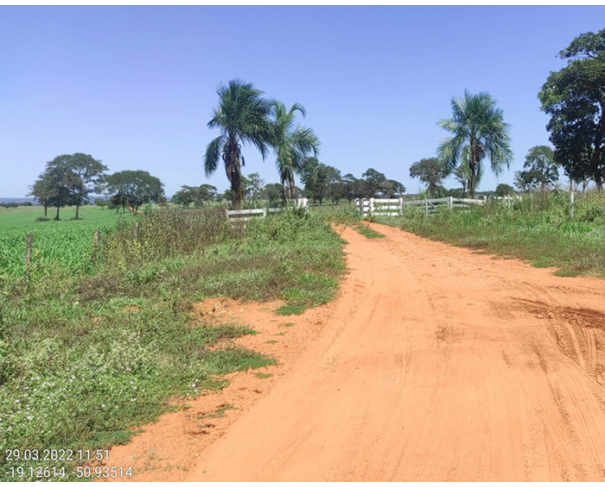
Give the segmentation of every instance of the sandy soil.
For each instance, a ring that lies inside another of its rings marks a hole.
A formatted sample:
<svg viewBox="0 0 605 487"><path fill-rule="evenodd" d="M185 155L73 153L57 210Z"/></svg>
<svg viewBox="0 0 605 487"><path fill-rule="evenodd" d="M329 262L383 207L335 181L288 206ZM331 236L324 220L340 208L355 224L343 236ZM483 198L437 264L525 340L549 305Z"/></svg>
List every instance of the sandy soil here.
<svg viewBox="0 0 605 487"><path fill-rule="evenodd" d="M350 273L345 279L338 297L332 304L294 319L279 319L258 310L264 333L247 339L249 347L265 346L270 329L277 334L277 323L299 320L288 331L288 349L275 344L282 366L272 368L273 378L258 380L252 372L234 375L233 384L218 395L197 399L192 409L166 415L130 445L110 450L110 459L135 451L148 456L150 445L162 445L168 453L182 447L185 469L147 469L136 480L360 481L605 480L605 281L589 278L561 278L552 275L552 269L535 269L519 261L499 259L423 239L393 228L371 224L387 238L369 240L352 230L345 230ZM217 432L204 435L177 418L215 407L221 402L231 402L240 409L228 411L226 417L215 420Z"/></svg>

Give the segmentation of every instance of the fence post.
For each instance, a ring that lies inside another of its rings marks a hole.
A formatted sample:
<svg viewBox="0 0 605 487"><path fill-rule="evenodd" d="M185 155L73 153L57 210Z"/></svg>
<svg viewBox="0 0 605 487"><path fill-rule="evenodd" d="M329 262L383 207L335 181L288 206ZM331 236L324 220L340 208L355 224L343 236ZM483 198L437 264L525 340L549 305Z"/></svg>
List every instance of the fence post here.
<svg viewBox="0 0 605 487"><path fill-rule="evenodd" d="M428 199L425 199L425 215L428 216Z"/></svg>
<svg viewBox="0 0 605 487"><path fill-rule="evenodd" d="M138 241L139 229L139 222L136 222L135 224L134 235L134 239L136 243Z"/></svg>
<svg viewBox="0 0 605 487"><path fill-rule="evenodd" d="M266 208L262 210L263 219L264 218L265 218L267 214L267 210Z"/></svg>
<svg viewBox="0 0 605 487"><path fill-rule="evenodd" d="M401 215L403 215L403 198L399 198L399 202L400 210Z"/></svg>
<svg viewBox="0 0 605 487"><path fill-rule="evenodd" d="M30 268L31 264L31 257L33 242L33 235L32 233L28 233L26 237L26 245L25 268L25 276L27 280L29 277Z"/></svg>
<svg viewBox="0 0 605 487"><path fill-rule="evenodd" d="M97 250L99 238L99 229L95 228L93 239L92 251L92 255L91 258L93 266L96 266Z"/></svg>
<svg viewBox="0 0 605 487"><path fill-rule="evenodd" d="M374 212L374 198L370 198L370 206L369 213L372 215Z"/></svg>
<svg viewBox="0 0 605 487"><path fill-rule="evenodd" d="M451 210L453 207L453 198L451 195L448 199L448 206Z"/></svg>

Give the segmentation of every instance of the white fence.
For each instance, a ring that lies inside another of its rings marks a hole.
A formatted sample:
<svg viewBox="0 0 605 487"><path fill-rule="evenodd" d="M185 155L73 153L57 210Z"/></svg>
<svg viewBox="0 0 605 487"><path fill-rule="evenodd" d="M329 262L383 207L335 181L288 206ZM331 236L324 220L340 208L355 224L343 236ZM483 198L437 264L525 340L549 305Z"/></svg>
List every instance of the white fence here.
<svg viewBox="0 0 605 487"><path fill-rule="evenodd" d="M226 210L227 218L232 221L247 221L253 219L266 217L268 213L273 213L283 211L284 208L271 208L267 209L262 209L233 210ZM308 210L308 199L306 198L295 199L294 202L295 207L300 207L304 208Z"/></svg>
<svg viewBox="0 0 605 487"><path fill-rule="evenodd" d="M445 197L447 198L427 199L421 200L387 199L366 198L355 200L355 209L365 217L369 215L380 216L401 216L403 211L404 207L414 207L423 208L427 215L433 213L440 207L459 208L468 210L471 205L481 205L485 204L486 199L476 199ZM512 196L494 198L506 203L509 208L512 206ZM516 198L521 199L517 196Z"/></svg>

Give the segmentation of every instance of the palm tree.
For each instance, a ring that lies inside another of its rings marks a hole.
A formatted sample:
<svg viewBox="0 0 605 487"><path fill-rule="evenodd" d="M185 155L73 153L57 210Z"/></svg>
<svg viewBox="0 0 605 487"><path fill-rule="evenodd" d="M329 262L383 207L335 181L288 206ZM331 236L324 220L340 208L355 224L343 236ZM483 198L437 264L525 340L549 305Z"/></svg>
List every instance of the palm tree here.
<svg viewBox="0 0 605 487"><path fill-rule="evenodd" d="M469 183L470 198L474 197L478 169L484 157L489 157L492 171L498 175L504 166L509 167L512 157L512 153L509 143L509 125L503 121L503 111L496 107L496 103L486 91L473 95L465 89L464 99L454 97L451 102L453 114L451 118L441 120L438 125L452 133L453 137L445 139L441 142L438 148L438 153L447 165L450 171L454 171L462 158L464 150L469 150L468 163L471 175Z"/></svg>
<svg viewBox="0 0 605 487"><path fill-rule="evenodd" d="M228 86L222 85L218 87L219 105L214 109L212 118L208 124L208 128L220 128L222 134L207 145L204 161L204 167L207 178L217 170L221 154L227 176L231 184L232 205L234 209L241 209L244 198L242 184L241 167L245 165L245 161L241 151L246 144L252 144L259 150L264 160L270 145L274 138L274 131L269 117L271 109L270 101L261 97L263 92L254 88L253 84L237 79L229 81Z"/></svg>
<svg viewBox="0 0 605 487"><path fill-rule="evenodd" d="M456 180L462 184L462 197L466 198L466 191L469 186L472 175L469 162L470 152L470 147L468 144L462 152L461 164L456 169L453 174ZM483 164L481 160L477 165L477 169L475 175L475 189L479 184L483 175Z"/></svg>
<svg viewBox="0 0 605 487"><path fill-rule="evenodd" d="M296 103L288 110L282 101L273 100L272 105L273 122L275 133L275 139L273 144L276 154L276 166L284 189L283 194L284 204L288 198L295 198L295 184L294 173L300 171L306 159L312 153L314 157L318 154L320 143L312 129L300 126L295 126L295 112L299 111L304 117L306 112L303 106Z"/></svg>

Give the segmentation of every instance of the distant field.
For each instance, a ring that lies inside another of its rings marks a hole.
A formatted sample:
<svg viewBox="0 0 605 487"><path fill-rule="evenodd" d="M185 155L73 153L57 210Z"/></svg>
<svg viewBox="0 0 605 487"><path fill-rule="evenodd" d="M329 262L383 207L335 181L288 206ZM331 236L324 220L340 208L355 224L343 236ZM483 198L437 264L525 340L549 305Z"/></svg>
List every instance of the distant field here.
<svg viewBox="0 0 605 487"><path fill-rule="evenodd" d="M60 221L51 220L37 223L36 219L45 215L42 207L21 207L13 209L0 208L0 279L15 275L23 275L27 232L33 234L33 247L32 262L36 272L58 270L71 272L86 270L90 263L93 236L95 228L99 228L101 234L115 227L119 218L133 218L128 214L118 214L114 211L92 206L85 206L80 209L81 220L73 220L76 208L70 207L61 210ZM54 212L49 208L48 217L54 216Z"/></svg>

